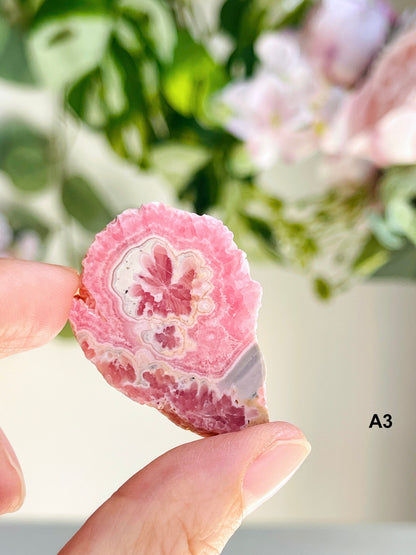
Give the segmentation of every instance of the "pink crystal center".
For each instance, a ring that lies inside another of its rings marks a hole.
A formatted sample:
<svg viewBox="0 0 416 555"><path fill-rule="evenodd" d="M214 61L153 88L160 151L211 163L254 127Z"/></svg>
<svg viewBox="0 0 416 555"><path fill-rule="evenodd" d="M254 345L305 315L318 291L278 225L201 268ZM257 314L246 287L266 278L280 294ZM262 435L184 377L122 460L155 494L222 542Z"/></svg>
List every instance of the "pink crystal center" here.
<svg viewBox="0 0 416 555"><path fill-rule="evenodd" d="M160 316L164 318L169 314L182 315L187 315L191 314L192 286L196 273L194 268L187 270L179 277L178 281L173 282L173 263L164 246L158 244L154 247L152 255L146 255L142 257L142 262L147 272L137 276L138 283L131 288L131 295L135 296L139 298L139 302L137 310L137 315ZM160 301L155 300L160 297Z"/></svg>
<svg viewBox="0 0 416 555"><path fill-rule="evenodd" d="M168 241L153 237L126 252L114 271L112 285L113 289L121 299L121 308L126 315L139 321L144 319L150 323L142 332L141 339L156 351L168 355L177 355L192 347L187 337L187 330L194 326L199 315L211 312L215 306L209 294L212 289L212 272L206 264L201 253L195 250L175 251Z"/></svg>

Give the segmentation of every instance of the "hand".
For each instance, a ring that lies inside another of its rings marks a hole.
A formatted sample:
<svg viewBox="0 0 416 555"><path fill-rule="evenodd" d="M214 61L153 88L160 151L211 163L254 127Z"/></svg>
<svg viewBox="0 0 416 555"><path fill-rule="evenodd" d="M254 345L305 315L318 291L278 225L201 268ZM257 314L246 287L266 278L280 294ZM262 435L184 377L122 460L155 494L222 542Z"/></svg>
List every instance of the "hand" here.
<svg viewBox="0 0 416 555"><path fill-rule="evenodd" d="M101 506L62 550L59 555L81 555L149 554L170 553L174 555L199 554L209 555L219 553L246 515L277 491L292 475L302 463L310 451L310 447L302 432L290 424L278 422L251 427L242 431L199 440L178 447L161 456L132 477ZM10 260L0 260L0 356L40 346L57 334L66 321L73 295L78 286L78 276L73 270L57 266ZM15 455L5 436L0 434L0 514L17 510L23 502L24 494L23 477Z"/></svg>

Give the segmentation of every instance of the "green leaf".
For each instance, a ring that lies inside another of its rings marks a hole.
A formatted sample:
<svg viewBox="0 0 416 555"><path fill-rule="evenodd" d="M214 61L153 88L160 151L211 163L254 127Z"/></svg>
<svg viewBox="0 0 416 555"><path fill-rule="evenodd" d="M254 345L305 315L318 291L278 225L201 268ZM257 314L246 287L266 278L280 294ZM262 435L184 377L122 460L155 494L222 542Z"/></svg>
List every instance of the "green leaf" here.
<svg viewBox="0 0 416 555"><path fill-rule="evenodd" d="M323 300L328 300L331 296L332 295L331 286L325 279L319 277L314 279L314 290L317 295Z"/></svg>
<svg viewBox="0 0 416 555"><path fill-rule="evenodd" d="M255 165L249 153L245 144L237 142L232 148L231 146L227 162L227 168L232 176L238 179L251 178L255 176L258 172L258 169Z"/></svg>
<svg viewBox="0 0 416 555"><path fill-rule="evenodd" d="M120 73L120 79L126 96L128 100L128 108L131 113L140 113L146 110L146 106L141 79L139 71L138 62L120 43L114 35L110 43L111 54L117 66Z"/></svg>
<svg viewBox="0 0 416 555"><path fill-rule="evenodd" d="M36 27L29 36L28 47L31 64L36 74L42 82L52 89L60 91L64 87L76 81L97 67L104 57L112 30L112 20L110 16L104 14L83 16L70 14L72 15L60 18L52 18L42 25Z"/></svg>
<svg viewBox="0 0 416 555"><path fill-rule="evenodd" d="M220 26L240 43L252 41L263 31L285 27L297 27L301 25L305 19L310 9L316 4L318 0L231 0L226 0L224 3L220 13Z"/></svg>
<svg viewBox="0 0 416 555"><path fill-rule="evenodd" d="M80 118L90 126L104 132L116 153L142 166L146 164L148 143L153 133L150 122L154 105L149 105L149 101L144 97L145 89L142 79L140 61L134 57L120 42L118 37L115 33L109 41L108 48L99 66L76 83L69 91L67 95L67 102Z"/></svg>
<svg viewBox="0 0 416 555"><path fill-rule="evenodd" d="M257 61L253 47L257 39L264 31L278 29L286 27L299 27L316 1L314 0L225 0L220 13L220 20L221 28L229 34L235 40L235 48L231 54L227 66L232 76L252 75Z"/></svg>
<svg viewBox="0 0 416 555"><path fill-rule="evenodd" d="M120 67L119 61L114 55L110 48L103 57L100 66L80 79L69 91L67 95L67 99L68 103L81 119L93 128L102 129L106 127L110 119L118 118L130 110L130 106L126 95L125 76L126 73L123 67Z"/></svg>
<svg viewBox="0 0 416 555"><path fill-rule="evenodd" d="M414 280L416 277L416 249L412 244L408 243L406 246L399 250L392 253L389 261L375 272L370 278L401 278Z"/></svg>
<svg viewBox="0 0 416 555"><path fill-rule="evenodd" d="M395 230L391 229L389 225L381 215L373 213L369 217L369 223L372 231L374 235L377 239L379 243L389 250L395 250L400 249L404 245L405 241L404 237L399 233Z"/></svg>
<svg viewBox="0 0 416 555"><path fill-rule="evenodd" d="M235 0L226 0L221 11L220 19L222 28L234 38L235 43L235 47L230 56L227 64L227 68L232 75L236 74L241 77L242 69L244 75L248 76L253 73L256 60L254 49L254 44L257 38L264 29L264 18L266 11L261 2L252 0L245 1Z"/></svg>
<svg viewBox="0 0 416 555"><path fill-rule="evenodd" d="M18 188L24 191L31 192L39 191L48 185L49 169L49 140L43 135L22 121L14 120L5 121L0 129L0 168L8 174L13 184Z"/></svg>
<svg viewBox="0 0 416 555"><path fill-rule="evenodd" d="M209 150L201 144L193 144L189 145L185 143L177 141L164 141L161 143L154 145L151 151L151 157L150 161L153 168L160 172L176 189L180 189L184 183L189 182L190 178L199 170L208 163L211 155Z"/></svg>
<svg viewBox="0 0 416 555"><path fill-rule="evenodd" d="M186 185L178 194L179 200L187 200L192 202L196 213L201 215L207 213L211 207L217 204L219 200L221 191L221 187L213 171L212 165L209 163L204 167L196 172Z"/></svg>
<svg viewBox="0 0 416 555"><path fill-rule="evenodd" d="M245 224L250 230L260 241L264 243L269 253L272 254L275 259L280 260L281 259L275 234L271 225L267 221L262 218L245 213L241 213L240 215L242 219Z"/></svg>
<svg viewBox="0 0 416 555"><path fill-rule="evenodd" d="M220 14L220 21L221 27L238 41L245 13L253 6L253 0L226 0L223 5Z"/></svg>
<svg viewBox="0 0 416 555"><path fill-rule="evenodd" d="M113 215L106 205L86 179L80 176L74 176L66 179L63 184L62 195L62 202L67 212L87 230L96 233L102 229L113 219Z"/></svg>
<svg viewBox="0 0 416 555"><path fill-rule="evenodd" d="M272 0L265 0L265 4L269 4L264 23L267 29L279 29L287 27L296 28L303 24L311 8L318 3L318 0L283 0L279 2L276 2Z"/></svg>
<svg viewBox="0 0 416 555"><path fill-rule="evenodd" d="M68 104L83 121L93 128L100 129L104 128L107 123L108 113L104 101L102 93L102 80L100 70L97 68L80 79L69 91L67 97Z"/></svg>
<svg viewBox="0 0 416 555"><path fill-rule="evenodd" d="M365 276L373 274L376 270L385 264L390 259L390 252L384 247L380 243L374 235L371 235L355 260L352 267L355 272L361 275Z"/></svg>
<svg viewBox="0 0 416 555"><path fill-rule="evenodd" d="M7 219L15 234L17 234L31 230L37 233L42 241L46 239L50 231L50 230L43 220L41 221L38 215L19 205L12 204L6 208L5 213L7 215Z"/></svg>
<svg viewBox="0 0 416 555"><path fill-rule="evenodd" d="M18 188L24 191L31 192L38 191L44 188L48 183L48 171L47 162L44 149L34 145L28 146L18 146L10 151L5 158L3 168L5 172L9 175L14 185Z"/></svg>
<svg viewBox="0 0 416 555"><path fill-rule="evenodd" d="M408 167L393 168L387 171L383 179L381 187L381 199L385 206L385 215L384 219L386 226L392 233L404 236L416 245L416 209L414 202L416 195L416 168L412 166Z"/></svg>
<svg viewBox="0 0 416 555"><path fill-rule="evenodd" d="M102 93L108 112L112 117L116 117L129 111L128 86L126 82L127 77L124 67L120 61L120 56L113 52L114 47L105 55L101 64Z"/></svg>
<svg viewBox="0 0 416 555"><path fill-rule="evenodd" d="M166 68L163 78L163 87L166 98L170 105L181 114L185 116L194 116L205 121L207 117L207 101L212 94L226 84L226 77L222 67L216 64L202 45L195 42L188 32L182 30L178 37L178 42L176 47L172 64Z"/></svg>
<svg viewBox="0 0 416 555"><path fill-rule="evenodd" d="M126 109L121 118L111 118L106 128L106 133L114 149L121 155L134 161L143 167L148 165L148 144L153 135L150 119L152 115L153 106L145 96L145 88L140 71L141 67L138 60L127 51L120 43L117 38L113 37L110 46L112 55L118 68L123 89L126 99Z"/></svg>
<svg viewBox="0 0 416 555"><path fill-rule="evenodd" d="M3 51L3 49L8 40L10 29L10 27L8 23L4 18L0 16L0 55Z"/></svg>
<svg viewBox="0 0 416 555"><path fill-rule="evenodd" d="M32 84L35 80L29 67L27 55L25 37L22 31L16 28L9 28L4 19L0 18L0 78L21 83Z"/></svg>
<svg viewBox="0 0 416 555"><path fill-rule="evenodd" d="M175 23L167 3L161 0L120 0L118 4L119 10L127 16L130 23L133 23L140 36L141 41L149 45L158 58L165 63L171 62L177 38Z"/></svg>
<svg viewBox="0 0 416 555"><path fill-rule="evenodd" d="M133 116L126 120L112 120L108 122L105 131L107 137L114 151L120 156L131 160L136 163L142 168L148 167L147 148L147 143L148 125L146 120L139 113L137 116Z"/></svg>
<svg viewBox="0 0 416 555"><path fill-rule="evenodd" d="M62 18L75 15L82 15L91 14L93 15L107 13L111 10L112 0L46 0L41 5L34 18L33 25L36 26L43 24L51 19Z"/></svg>

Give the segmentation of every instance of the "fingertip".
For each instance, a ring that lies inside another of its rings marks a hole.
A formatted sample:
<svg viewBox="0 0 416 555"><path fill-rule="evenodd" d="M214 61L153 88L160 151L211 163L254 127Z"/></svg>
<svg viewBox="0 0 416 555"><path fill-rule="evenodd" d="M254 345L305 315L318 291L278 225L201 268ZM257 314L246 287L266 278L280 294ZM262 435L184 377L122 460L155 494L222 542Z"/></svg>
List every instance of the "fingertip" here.
<svg viewBox="0 0 416 555"><path fill-rule="evenodd" d="M11 513L17 511L23 504L25 496L25 484L21 468L15 453L8 440L0 427L0 514Z"/></svg>
<svg viewBox="0 0 416 555"><path fill-rule="evenodd" d="M79 275L75 270L62 266L3 258L0 262L0 356L5 356L19 351L37 347L47 342L60 332L67 321L72 299L79 286Z"/></svg>
<svg viewBox="0 0 416 555"><path fill-rule="evenodd" d="M268 428L270 434L277 440L306 440L304 433L296 426L288 422L284 421L274 421L276 422L271 422L257 426L264 426Z"/></svg>
<svg viewBox="0 0 416 555"><path fill-rule="evenodd" d="M253 457L245 472L242 485L242 492L245 517L275 494L290 479L303 463L311 451L311 445L300 430L294 426L286 423L273 423L276 425L271 427L273 438L271 442L264 444L264 448Z"/></svg>

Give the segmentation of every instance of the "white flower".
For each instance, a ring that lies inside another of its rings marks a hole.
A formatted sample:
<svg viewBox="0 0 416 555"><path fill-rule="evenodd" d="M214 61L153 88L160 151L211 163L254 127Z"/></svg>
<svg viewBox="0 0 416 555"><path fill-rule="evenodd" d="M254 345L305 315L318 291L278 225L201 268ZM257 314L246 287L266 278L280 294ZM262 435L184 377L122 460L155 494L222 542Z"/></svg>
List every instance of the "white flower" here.
<svg viewBox="0 0 416 555"><path fill-rule="evenodd" d="M255 164L261 169L267 169L279 160L294 162L309 156L315 152L328 123L332 118L344 96L343 91L330 85L316 74L301 49L298 35L292 32L269 32L261 36L256 44L256 51L261 64L253 78L239 83L232 83L222 91L221 101L227 106L230 115L224 126L234 135L244 141Z"/></svg>
<svg viewBox="0 0 416 555"><path fill-rule="evenodd" d="M244 141L253 160L259 168L265 169L271 166L279 159L290 162L306 157L314 152L317 147L321 131L320 127L327 117L324 110L333 95L329 87L315 75L312 68L302 52L298 40L298 35L292 32L270 32L261 36L254 47L261 63L254 77L242 82L229 84L222 93L221 100L228 108L230 116L224 125L230 132Z"/></svg>
<svg viewBox="0 0 416 555"><path fill-rule="evenodd" d="M261 63L263 71L270 72L278 76L281 80L291 84L298 90L309 89L314 88L315 82L311 66L301 51L298 35L293 32L285 31L287 32L266 32L260 36L255 45L255 51Z"/></svg>
<svg viewBox="0 0 416 555"><path fill-rule="evenodd" d="M313 119L313 115L303 94L295 90L289 83L270 73L261 72L248 81L230 85L223 91L222 100L229 108L233 114L226 123L227 129L236 136L246 142L247 147L255 163L262 168L270 167L277 159L292 160L297 159L313 151L315 143L315 136L309 132Z"/></svg>

